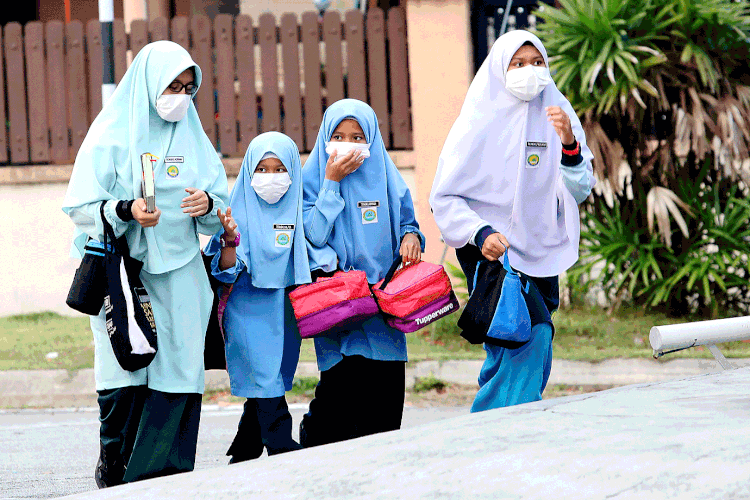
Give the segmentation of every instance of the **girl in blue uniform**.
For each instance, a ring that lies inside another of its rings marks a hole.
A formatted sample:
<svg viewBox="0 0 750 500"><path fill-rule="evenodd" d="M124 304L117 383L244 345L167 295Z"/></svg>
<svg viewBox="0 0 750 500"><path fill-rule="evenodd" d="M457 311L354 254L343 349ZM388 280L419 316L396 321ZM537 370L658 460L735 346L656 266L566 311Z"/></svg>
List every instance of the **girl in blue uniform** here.
<svg viewBox="0 0 750 500"><path fill-rule="evenodd" d="M334 103L326 110L316 143L303 169L304 191L304 233L314 249L333 248L339 270L365 270L369 284L373 284L383 278L396 257L400 255L405 264L420 262L425 239L419 230L409 189L388 155L379 130L375 112L366 103L353 99L346 99ZM404 402L406 349L406 335L386 325L382 316L378 315L345 332L316 338L315 345L321 377L308 411L300 425L300 441L305 448L400 428Z"/></svg>
<svg viewBox="0 0 750 500"><path fill-rule="evenodd" d="M505 33L496 42L472 82L460 114L449 133L442 151L430 198L435 219L447 243L456 248L456 255L471 287L478 261L502 259L507 250L510 264L530 286L528 305L533 325L530 341L516 349L485 343L487 357L479 377L480 389L472 407L472 412L540 400L551 370L553 326L551 316L558 304L558 275L574 264L578 258L579 228L578 204L587 198L595 182L591 164L593 156L587 146L584 131L571 105L556 87L550 76L546 51L538 37L524 30Z"/></svg>
<svg viewBox="0 0 750 500"><path fill-rule="evenodd" d="M201 84L201 71L184 48L172 42L160 41L147 45L140 51L92 125L78 153L63 207L76 225L72 255L80 257L85 243L102 245L103 231L99 208L104 201L104 215L118 237L125 235L131 256L144 263L140 276L151 300L157 331L157 354L148 367L132 372L120 368L107 335L105 310L90 318L95 347L95 374L100 410L100 457L94 475L99 488L193 469L194 465L204 379L203 351L212 295L201 257L198 233L214 234L221 226L216 213L227 201L227 179L221 161L203 129L191 99ZM154 165L156 211L148 214L141 192L141 154L150 153L158 158Z"/></svg>
<svg viewBox="0 0 750 500"><path fill-rule="evenodd" d="M245 155L238 178L230 197L230 207L225 214L219 213L225 230L214 235L204 251L208 255L213 255L212 274L223 283L234 283L223 317L227 366L233 395L247 398L236 436L227 453L231 464L258 458L265 447L270 455L299 449L300 445L292 439L292 421L284 395L291 388L298 361L301 342L292 308L287 296L287 287L310 282L310 269L302 224L302 177L298 148L290 138L278 132L267 132L253 139Z"/></svg>

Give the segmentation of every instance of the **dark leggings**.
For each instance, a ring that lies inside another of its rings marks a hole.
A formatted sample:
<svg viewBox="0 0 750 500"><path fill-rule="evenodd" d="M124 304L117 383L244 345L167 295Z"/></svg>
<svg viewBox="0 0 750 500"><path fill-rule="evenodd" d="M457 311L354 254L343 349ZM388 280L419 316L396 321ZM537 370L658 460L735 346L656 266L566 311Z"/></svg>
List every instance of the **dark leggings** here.
<svg viewBox="0 0 750 500"><path fill-rule="evenodd" d="M300 427L300 441L303 447L316 446L398 429L400 429L403 412L405 389L405 362L372 360L361 356L344 356L341 361L328 370L321 372L321 378L315 390L315 396L310 404L308 413L304 415Z"/></svg>
<svg viewBox="0 0 750 500"><path fill-rule="evenodd" d="M194 468L201 404L201 394L176 394L166 393L139 386L99 391L100 419L100 440L110 458L123 461L127 466L124 481L128 482L190 471Z"/></svg>

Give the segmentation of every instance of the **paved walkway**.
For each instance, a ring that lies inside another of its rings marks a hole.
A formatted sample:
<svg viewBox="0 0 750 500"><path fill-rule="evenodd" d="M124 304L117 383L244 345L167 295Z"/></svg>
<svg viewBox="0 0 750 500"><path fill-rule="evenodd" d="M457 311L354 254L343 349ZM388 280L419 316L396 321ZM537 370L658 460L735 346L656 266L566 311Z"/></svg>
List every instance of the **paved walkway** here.
<svg viewBox="0 0 750 500"><path fill-rule="evenodd" d="M208 498L216 500L325 498L330 499L543 499L556 498L595 499L727 499L750 498L750 439L747 429L750 377L750 367L668 382L632 385L595 393L559 398L453 418L406 429L272 457L262 460L145 481L79 495L75 499L123 499L142 498L187 500Z"/></svg>
<svg viewBox="0 0 750 500"><path fill-rule="evenodd" d="M665 361L657 361L650 359L613 359L595 363L560 360L556 359L553 363L549 384L584 385L623 385L663 381L722 371L718 363L711 359L680 359ZM65 370L0 371L0 408L96 406L96 399L93 369L85 369L71 374ZM483 361L425 361L407 364L407 386L411 387L416 377L433 376L446 382L466 384L475 384ZM224 389L230 387L226 371L207 371L206 389ZM297 376L318 376L316 363L299 363ZM730 359L735 366L750 366L750 359Z"/></svg>

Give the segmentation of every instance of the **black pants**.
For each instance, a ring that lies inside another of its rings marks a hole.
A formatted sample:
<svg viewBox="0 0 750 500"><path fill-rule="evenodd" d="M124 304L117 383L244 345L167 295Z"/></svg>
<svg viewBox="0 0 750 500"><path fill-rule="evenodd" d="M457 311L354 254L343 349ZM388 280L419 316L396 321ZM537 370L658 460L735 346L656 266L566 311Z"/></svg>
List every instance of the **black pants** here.
<svg viewBox="0 0 750 500"><path fill-rule="evenodd" d="M116 459L118 454L127 466L124 481L129 482L183 472L192 471L194 467L201 407L201 394L174 394L151 390L144 386L138 386L99 391L100 419L100 442L107 451L108 459Z"/></svg>
<svg viewBox="0 0 750 500"><path fill-rule="evenodd" d="M311 401L308 413L304 415L300 427L300 441L303 447L311 447L399 429L402 421L405 391L405 362L397 361L378 361L359 356L345 356L341 361L328 370L321 372L321 378L315 390L315 398Z"/></svg>

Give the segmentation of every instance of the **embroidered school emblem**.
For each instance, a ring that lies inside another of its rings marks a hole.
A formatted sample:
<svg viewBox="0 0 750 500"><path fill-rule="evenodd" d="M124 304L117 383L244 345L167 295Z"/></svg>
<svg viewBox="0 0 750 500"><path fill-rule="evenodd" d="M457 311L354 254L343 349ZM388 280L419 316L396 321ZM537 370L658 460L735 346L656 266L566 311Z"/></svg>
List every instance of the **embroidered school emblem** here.
<svg viewBox="0 0 750 500"><path fill-rule="evenodd" d="M532 154L528 156L527 161L528 165L533 166L537 166L540 160L540 156L536 154Z"/></svg>
<svg viewBox="0 0 750 500"><path fill-rule="evenodd" d="M169 165L167 168L167 173L168 177L172 178L176 178L179 174L179 169L177 165Z"/></svg>
<svg viewBox="0 0 750 500"><path fill-rule="evenodd" d="M363 221L367 222L371 222L375 220L376 216L376 212L372 209L368 209L363 212L362 218L363 216Z"/></svg>
<svg viewBox="0 0 750 500"><path fill-rule="evenodd" d="M283 232L278 232L276 240L279 246L285 247L289 245L290 239L288 234Z"/></svg>

